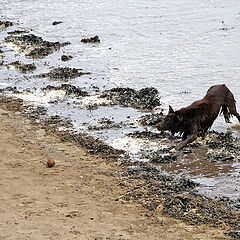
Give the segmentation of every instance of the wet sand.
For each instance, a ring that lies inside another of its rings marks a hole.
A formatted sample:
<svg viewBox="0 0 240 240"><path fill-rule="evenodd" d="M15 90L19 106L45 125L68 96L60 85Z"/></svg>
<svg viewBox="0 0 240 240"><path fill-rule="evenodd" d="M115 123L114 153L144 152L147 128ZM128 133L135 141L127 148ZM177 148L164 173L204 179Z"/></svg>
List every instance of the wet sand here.
<svg viewBox="0 0 240 240"><path fill-rule="evenodd" d="M142 180L134 180L121 177L125 167L120 165L113 159L107 159L95 154L90 154L86 148L78 145L72 141L62 141L61 137L48 129L38 121L34 122L22 114L24 109L19 100L1 99L0 108L0 131L1 135L0 142L0 169L1 173L0 188L1 193L0 210L1 215L0 226L0 239L107 239L200 239L229 239L224 233L228 228L222 225L217 229L204 224L198 225L190 225L179 220L171 218L161 213L161 206L151 211L144 207L136 201L126 201L121 197L132 191L137 181L143 188L146 183ZM49 158L55 160L56 164L53 168L47 168L46 163Z"/></svg>

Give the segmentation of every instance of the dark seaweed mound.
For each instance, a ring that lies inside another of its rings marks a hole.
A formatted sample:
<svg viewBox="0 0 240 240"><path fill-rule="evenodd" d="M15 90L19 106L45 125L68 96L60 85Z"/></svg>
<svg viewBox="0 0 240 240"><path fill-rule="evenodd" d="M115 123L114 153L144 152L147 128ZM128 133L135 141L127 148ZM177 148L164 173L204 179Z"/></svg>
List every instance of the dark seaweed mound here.
<svg viewBox="0 0 240 240"><path fill-rule="evenodd" d="M132 107L138 109L147 109L151 110L158 106L160 106L160 99L158 95L158 91L155 87L152 87L148 88L144 88L138 91L130 88L115 88L108 90L104 91L101 97L104 97L112 101L114 102L112 103L118 104L125 107Z"/></svg>
<svg viewBox="0 0 240 240"><path fill-rule="evenodd" d="M167 132L160 132L156 133L149 131L137 131L133 132L126 135L134 138L143 138L151 140L149 141L154 140L159 140L165 138L165 137L170 138L171 135Z"/></svg>
<svg viewBox="0 0 240 240"><path fill-rule="evenodd" d="M82 76L82 75L87 74L91 74L87 72L81 72L82 69L71 68L67 67L58 67L60 68L55 68L53 69L48 73L41 74L39 77L44 77L42 78L48 77L54 80L60 80L71 79Z"/></svg>
<svg viewBox="0 0 240 240"><path fill-rule="evenodd" d="M56 87L54 86L49 85L41 89L44 91L45 89L45 91L58 90L64 90L66 91L66 95L75 95L77 97L83 97L88 96L88 93L87 92L82 90L81 88L73 86L74 85L66 84L61 84L61 85Z"/></svg>
<svg viewBox="0 0 240 240"><path fill-rule="evenodd" d="M206 154L206 158L212 161L227 161L240 160L239 153L240 147L238 143L238 138L234 138L231 133L220 133L213 131L212 131L208 133L208 135L204 141L209 150Z"/></svg>
<svg viewBox="0 0 240 240"><path fill-rule="evenodd" d="M9 36L5 38L5 41L9 43L10 42L18 46L18 48L19 46L21 51L27 51L27 52L26 56L35 57L44 57L52 53L57 50L61 47L68 45L70 43L66 43L52 42L46 41L39 37L33 34L26 34L28 35L14 36Z"/></svg>
<svg viewBox="0 0 240 240"><path fill-rule="evenodd" d="M146 159L155 164L163 164L170 163L177 160L179 153L169 151L174 147L170 146L163 148L160 147L165 139L169 139L171 135L167 132L162 132L156 133L149 131L137 131L128 134L126 135L133 138L144 139L151 141L155 141L159 143L159 149L155 151L153 150L150 151L146 150L139 153L139 158L142 159Z"/></svg>
<svg viewBox="0 0 240 240"><path fill-rule="evenodd" d="M28 33L28 31L26 30L16 30L14 31L8 32L9 35L18 35Z"/></svg>
<svg viewBox="0 0 240 240"><path fill-rule="evenodd" d="M139 120L140 125L147 126L157 126L155 125L163 121L164 117L163 113L162 112L160 113L148 114L140 117Z"/></svg>
<svg viewBox="0 0 240 240"><path fill-rule="evenodd" d="M90 130L94 130L96 131L108 129L118 129L122 127L122 123L116 123L110 119L103 117L105 118L102 118L97 121L97 125L89 125L88 128Z"/></svg>
<svg viewBox="0 0 240 240"><path fill-rule="evenodd" d="M2 28L6 28L11 26L14 24L12 22L8 21L0 21L0 30Z"/></svg>
<svg viewBox="0 0 240 240"><path fill-rule="evenodd" d="M96 36L88 38L84 38L80 41L82 42L85 43L99 43L100 41L99 37L96 35Z"/></svg>
<svg viewBox="0 0 240 240"><path fill-rule="evenodd" d="M13 66L18 70L23 73L31 72L35 70L36 69L36 65L34 63L30 64L25 64L18 61L14 61L16 62L13 62L7 65L9 66L9 65Z"/></svg>
<svg viewBox="0 0 240 240"><path fill-rule="evenodd" d="M173 162L177 160L177 154L173 154L169 152L169 150L168 148L166 152L164 155L163 151L159 150L160 151L153 152L147 156L150 161L151 162L157 164L164 164Z"/></svg>

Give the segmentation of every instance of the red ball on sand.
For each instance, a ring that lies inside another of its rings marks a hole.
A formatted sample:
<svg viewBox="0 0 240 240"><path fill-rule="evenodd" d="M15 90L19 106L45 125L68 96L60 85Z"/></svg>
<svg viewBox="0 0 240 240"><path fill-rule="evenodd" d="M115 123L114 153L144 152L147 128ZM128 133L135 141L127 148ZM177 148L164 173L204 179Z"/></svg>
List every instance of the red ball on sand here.
<svg viewBox="0 0 240 240"><path fill-rule="evenodd" d="M50 158L47 162L47 166L50 168L54 166L55 165L55 161L51 159Z"/></svg>

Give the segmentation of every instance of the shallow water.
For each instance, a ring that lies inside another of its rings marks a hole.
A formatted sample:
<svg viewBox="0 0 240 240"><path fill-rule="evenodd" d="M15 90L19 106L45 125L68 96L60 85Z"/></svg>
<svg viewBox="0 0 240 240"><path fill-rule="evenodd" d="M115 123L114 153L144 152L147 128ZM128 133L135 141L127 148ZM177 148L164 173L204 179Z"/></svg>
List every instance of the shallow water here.
<svg viewBox="0 0 240 240"><path fill-rule="evenodd" d="M4 53L4 62L8 63L18 60L27 63L35 62L37 69L33 74L22 74L13 69L0 68L0 89L9 86L16 86L20 89L30 89L33 93L22 97L35 104L47 107L49 115L57 115L72 120L76 130L87 132L100 138L113 145L117 142L121 142L120 146L127 149L122 140L126 133L141 129L135 119L146 113L130 108L124 108L119 106L109 107L100 107L95 110L87 110L82 107L89 99L76 99L62 95L58 91L57 95L42 93L40 89L48 84L59 85L60 81L52 81L31 76L50 71L50 67L65 66L79 68L92 73L67 82L83 88L92 93L95 86L102 90L118 86L138 89L153 86L159 90L163 109L167 109L168 104L172 105L174 109L188 105L193 101L202 97L211 85L225 83L234 94L237 102L237 107L240 111L239 79L240 73L239 58L240 16L239 4L237 0L227 1L191 1L187 0L175 1L133 1L127 0L119 1L107 0L103 2L95 0L82 1L72 0L67 1L49 0L38 1L34 0L1 0L1 19L13 21L15 25L1 32L1 42L7 35L7 31L19 29L26 30L49 41L71 42L71 44L42 59L35 60L27 58L13 50L12 46L0 42L0 46ZM236 162L226 164L212 163L191 159L162 168L168 173L190 177L201 184L199 191L210 196L226 196L236 198L240 197L237 184L240 170L240 164ZM111 119L117 123L123 123L124 127L94 131L89 131L88 126L97 124L103 117ZM136 157L137 152L147 147L138 142L130 143L128 138L128 149ZM81 44L81 38L94 36L99 35L101 44ZM223 117L219 117L214 124L213 129L226 132L229 125L224 124ZM62 54L72 55L73 59L67 62L62 62L60 58ZM59 25L52 26L52 21L63 21ZM140 147L134 150L130 145Z"/></svg>
<svg viewBox="0 0 240 240"><path fill-rule="evenodd" d="M201 185L195 189L202 194L209 197L227 197L233 200L237 200L239 197L240 186L238 185L240 179L239 164L238 162L214 162L204 159L203 151L198 149L195 153L194 157L189 156L176 162L171 163L162 167L162 169L168 173L176 175L180 177L186 177L191 179L200 184Z"/></svg>

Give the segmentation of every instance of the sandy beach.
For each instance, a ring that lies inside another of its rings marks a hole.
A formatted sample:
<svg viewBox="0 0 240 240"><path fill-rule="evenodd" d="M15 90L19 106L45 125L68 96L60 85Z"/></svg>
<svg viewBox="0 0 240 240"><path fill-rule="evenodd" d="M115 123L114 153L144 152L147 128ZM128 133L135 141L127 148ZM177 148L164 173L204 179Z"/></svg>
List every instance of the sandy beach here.
<svg viewBox="0 0 240 240"><path fill-rule="evenodd" d="M0 142L0 169L1 173L0 188L1 192L0 211L1 215L0 226L0 239L121 239L224 239L228 239L223 230L210 227L206 225L193 226L172 218L162 215L160 207L153 211L148 210L138 203L132 201L126 202L120 197L133 189L134 183L126 178L124 182L120 178L123 167L117 165L116 161L108 161L97 155L89 155L84 148L78 146L72 142L62 141L57 135L51 134L39 123L34 123L22 114L23 107L21 101L10 99L2 99L0 105L0 131L1 135ZM46 167L46 163L49 158L56 162L55 166L51 168Z"/></svg>

